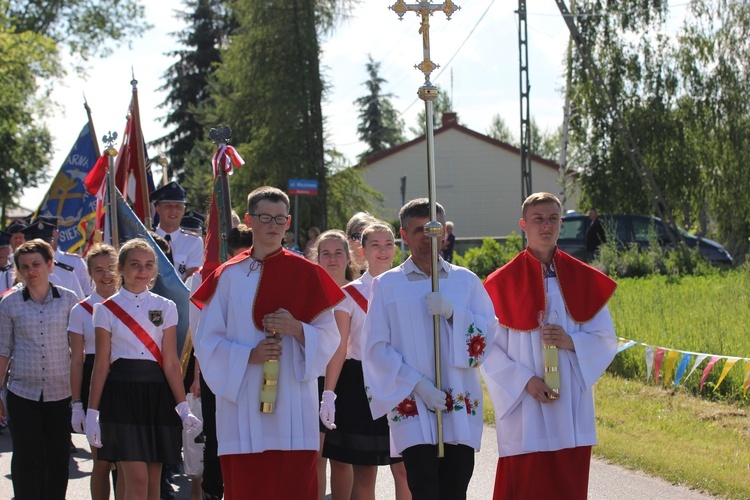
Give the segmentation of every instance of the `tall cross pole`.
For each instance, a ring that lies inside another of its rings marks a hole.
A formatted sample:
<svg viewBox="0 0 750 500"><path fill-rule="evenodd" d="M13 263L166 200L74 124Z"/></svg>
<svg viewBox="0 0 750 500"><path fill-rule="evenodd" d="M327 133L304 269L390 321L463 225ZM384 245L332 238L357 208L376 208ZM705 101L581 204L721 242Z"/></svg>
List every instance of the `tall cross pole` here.
<svg viewBox="0 0 750 500"><path fill-rule="evenodd" d="M414 12L421 17L419 32L422 36L423 48L423 61L414 68L421 70L425 77L425 82L418 90L418 95L425 103L427 159L430 214L430 221L424 226L425 233L430 237L431 245L431 283L433 292L439 291L439 269L438 265L439 241L443 234L443 226L437 219L433 111L433 102L439 95L438 89L431 83L430 78L431 73L440 66L430 60L430 40L429 36L430 22L430 16L437 11L443 11L449 21L454 12L460 9L451 0L447 0L441 4L433 4L431 0L421 0L416 3L407 4L404 0L398 0L395 4L389 7L403 20L405 12ZM438 315L433 317L435 373L435 386L442 391L440 344L440 320ZM436 412L437 426L438 457L444 457L443 423L442 412L439 408Z"/></svg>

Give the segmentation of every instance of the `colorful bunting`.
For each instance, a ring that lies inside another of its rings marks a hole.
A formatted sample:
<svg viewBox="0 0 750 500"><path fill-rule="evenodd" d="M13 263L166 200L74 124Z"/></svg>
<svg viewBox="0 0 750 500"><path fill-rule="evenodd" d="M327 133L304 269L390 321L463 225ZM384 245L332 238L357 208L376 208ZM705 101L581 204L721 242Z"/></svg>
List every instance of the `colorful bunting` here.
<svg viewBox="0 0 750 500"><path fill-rule="evenodd" d="M734 365L740 358L734 357L727 358L723 369L719 379L715 387L714 388L714 392L720 386L727 374L731 369Z"/></svg>
<svg viewBox="0 0 750 500"><path fill-rule="evenodd" d="M661 366L665 352L665 348L657 348L655 353L654 360L654 373L655 383L659 383L660 374L661 370Z"/></svg>
<svg viewBox="0 0 750 500"><path fill-rule="evenodd" d="M650 346L646 346L645 358L646 362L647 372L647 377L646 381L648 381L651 375L654 359L654 348Z"/></svg>
<svg viewBox="0 0 750 500"><path fill-rule="evenodd" d="M702 391L705 381L710 371L716 363L718 361L723 358L720 356L713 356L704 370L702 376L700 383L699 390Z"/></svg>
<svg viewBox="0 0 750 500"><path fill-rule="evenodd" d="M682 358L678 366L677 371L675 375L674 387L677 387L689 363L693 356L693 354L685 353Z"/></svg>
<svg viewBox="0 0 750 500"><path fill-rule="evenodd" d="M674 350L670 350L667 352L664 373L664 383L665 385L669 383L674 366L677 358L679 354L679 351Z"/></svg>
<svg viewBox="0 0 750 500"><path fill-rule="evenodd" d="M726 360L717 384L713 387L714 391L719 387L733 367L739 361L745 361L745 368L743 378L743 389L745 393L750 389L750 358L714 355L648 345L644 343L618 337L618 345L617 354L636 345L641 345L645 347L645 359L647 376L646 381L650 380L652 372L656 383L662 378L664 385L669 384L674 370L674 387L678 386L690 377L695 370L710 356L709 362L702 373L699 389L701 391L710 372L719 360ZM692 367L687 375L684 374L692 361ZM662 374L662 364L664 364L664 369Z"/></svg>

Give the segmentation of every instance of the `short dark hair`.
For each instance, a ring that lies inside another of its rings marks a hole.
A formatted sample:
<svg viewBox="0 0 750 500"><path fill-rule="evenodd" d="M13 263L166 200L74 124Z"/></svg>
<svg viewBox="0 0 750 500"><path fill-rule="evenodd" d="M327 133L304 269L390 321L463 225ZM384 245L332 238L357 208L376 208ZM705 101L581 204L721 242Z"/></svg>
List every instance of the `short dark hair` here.
<svg viewBox="0 0 750 500"><path fill-rule="evenodd" d="M290 202L287 194L277 188L269 186L262 186L249 193L247 199L247 213L252 214L254 213L260 201L267 200L274 203L279 202L284 202L288 213L290 206Z"/></svg>
<svg viewBox="0 0 750 500"><path fill-rule="evenodd" d="M524 218L529 208L540 204L549 203L553 203L557 205L562 213L562 205L559 199L554 195L550 193L544 192L539 192L529 195L525 200L522 205L522 218Z"/></svg>
<svg viewBox="0 0 750 500"><path fill-rule="evenodd" d="M37 253L41 255L46 263L54 260L54 251L51 245L46 241L38 238L27 241L20 246L18 248L14 254L14 260L16 269L19 269L19 257L24 254L30 254Z"/></svg>
<svg viewBox="0 0 750 500"><path fill-rule="evenodd" d="M238 251L243 251L251 247L253 243L253 234L251 229L244 224L240 224L237 226L232 228L227 235L227 247L230 254L236 255Z"/></svg>
<svg viewBox="0 0 750 500"><path fill-rule="evenodd" d="M428 198L417 198L406 203L401 209L399 213L399 219L402 228L407 226L410 218L413 217L430 217L430 203ZM443 224L445 221L445 209L438 203L436 203L437 220Z"/></svg>

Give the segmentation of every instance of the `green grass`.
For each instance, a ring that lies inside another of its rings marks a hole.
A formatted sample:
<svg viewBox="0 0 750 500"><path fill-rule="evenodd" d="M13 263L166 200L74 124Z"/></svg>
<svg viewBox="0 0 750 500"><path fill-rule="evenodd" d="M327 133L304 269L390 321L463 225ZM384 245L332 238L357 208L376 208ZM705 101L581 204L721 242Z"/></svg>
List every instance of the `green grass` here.
<svg viewBox="0 0 750 500"><path fill-rule="evenodd" d="M674 484L680 484L715 495L731 498L750 498L750 448L747 443L750 436L750 421L748 412L734 405L712 402L693 397L681 390L669 391L639 382L605 374L596 386L596 416L599 445L593 449L596 456L664 479Z"/></svg>
<svg viewBox="0 0 750 500"><path fill-rule="evenodd" d="M750 336L747 331L750 320L750 274L745 270L737 270L726 273L696 277L684 277L678 280L662 276L619 280L619 288L609 303L617 335L653 346L725 356L750 357ZM745 363L741 361L734 366L718 391L712 391L722 371L724 361L720 361L712 370L701 395L710 399L729 401L747 405L748 401L743 394L743 379ZM645 347L635 346L618 355L610 368L611 373L634 379L646 380ZM698 390L702 369L707 365L705 361L688 380L681 382L693 395L700 395Z"/></svg>

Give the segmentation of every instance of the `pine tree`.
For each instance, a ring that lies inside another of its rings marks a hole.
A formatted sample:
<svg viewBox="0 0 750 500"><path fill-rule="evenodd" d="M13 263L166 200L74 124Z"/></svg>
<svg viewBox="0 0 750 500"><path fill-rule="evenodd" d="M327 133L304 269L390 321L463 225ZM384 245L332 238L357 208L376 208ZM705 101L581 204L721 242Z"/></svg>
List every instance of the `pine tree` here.
<svg viewBox="0 0 750 500"><path fill-rule="evenodd" d="M185 48L170 54L179 58L165 73L166 82L160 89L169 92L161 107L170 110L164 120L166 125L175 127L172 131L153 142L159 146L166 147L166 152L170 159L170 169L174 177L188 189L188 201L191 206L201 209L208 191L205 176L193 176L189 169L194 168L208 169L208 157L202 157L203 160L189 164L186 160L193 150L197 141L207 136L207 128L199 120L199 108L210 96L209 79L221 61L221 48L224 44L233 25L231 15L222 0L188 0L187 5L189 11L181 13L182 18L191 24L190 29L177 33L179 41Z"/></svg>
<svg viewBox="0 0 750 500"><path fill-rule="evenodd" d="M382 92L382 86L388 81L379 76L380 62L376 62L368 55L367 71L370 78L364 84L370 93L353 101L360 107L358 132L360 139L368 145L368 149L360 155L360 160L376 152L389 149L404 142L403 132L404 122L399 117L390 100L392 94Z"/></svg>

